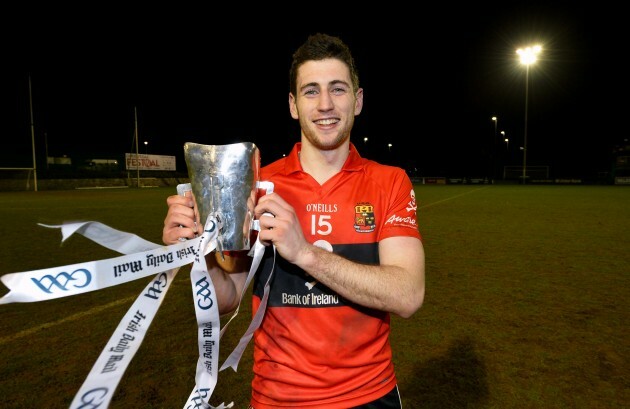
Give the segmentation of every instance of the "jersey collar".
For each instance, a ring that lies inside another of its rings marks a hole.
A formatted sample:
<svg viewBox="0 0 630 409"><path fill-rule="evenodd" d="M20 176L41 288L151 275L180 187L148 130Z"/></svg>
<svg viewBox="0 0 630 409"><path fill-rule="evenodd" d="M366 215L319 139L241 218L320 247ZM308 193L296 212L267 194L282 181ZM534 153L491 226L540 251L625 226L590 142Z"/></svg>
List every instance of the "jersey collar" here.
<svg viewBox="0 0 630 409"><path fill-rule="evenodd" d="M303 171L299 159L299 154L302 145L301 142L297 142L288 156L287 156L285 164L285 170L286 174ZM363 162L363 160L352 141L349 146L349 150L350 152L348 157L342 168L342 171L357 171L361 169Z"/></svg>

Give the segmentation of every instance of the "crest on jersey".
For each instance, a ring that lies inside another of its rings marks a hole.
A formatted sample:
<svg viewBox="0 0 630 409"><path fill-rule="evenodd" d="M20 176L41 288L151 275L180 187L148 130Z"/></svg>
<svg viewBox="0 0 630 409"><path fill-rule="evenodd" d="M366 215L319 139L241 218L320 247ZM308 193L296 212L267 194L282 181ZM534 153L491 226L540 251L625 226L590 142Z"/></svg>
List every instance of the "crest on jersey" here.
<svg viewBox="0 0 630 409"><path fill-rule="evenodd" d="M354 227L356 232L363 233L367 233L375 231L375 224L374 207L369 203L360 203L355 206Z"/></svg>

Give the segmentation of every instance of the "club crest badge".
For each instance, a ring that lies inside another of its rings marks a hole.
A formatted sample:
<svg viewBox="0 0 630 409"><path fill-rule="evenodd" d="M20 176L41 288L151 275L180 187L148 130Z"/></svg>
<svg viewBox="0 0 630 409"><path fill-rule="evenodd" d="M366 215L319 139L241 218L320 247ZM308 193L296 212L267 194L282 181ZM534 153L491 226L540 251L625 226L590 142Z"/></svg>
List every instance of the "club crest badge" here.
<svg viewBox="0 0 630 409"><path fill-rule="evenodd" d="M371 204L367 203L360 203L355 206L354 227L356 232L363 233L369 233L375 231L375 223L374 208Z"/></svg>

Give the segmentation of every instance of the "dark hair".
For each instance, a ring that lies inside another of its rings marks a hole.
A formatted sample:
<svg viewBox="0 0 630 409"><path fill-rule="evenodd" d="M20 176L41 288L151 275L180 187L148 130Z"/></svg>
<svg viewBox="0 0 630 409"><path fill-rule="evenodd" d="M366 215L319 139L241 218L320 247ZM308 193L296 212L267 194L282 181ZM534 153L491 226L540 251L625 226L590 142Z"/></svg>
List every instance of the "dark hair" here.
<svg viewBox="0 0 630 409"><path fill-rule="evenodd" d="M344 63L348 66L350 73L354 91L358 90L359 86L359 81L358 72L349 48L340 38L322 33L318 33L309 36L305 42L294 52L291 66L289 74L290 78L290 91L295 97L297 94L297 72L300 66L308 61L316 61L331 58L337 59Z"/></svg>

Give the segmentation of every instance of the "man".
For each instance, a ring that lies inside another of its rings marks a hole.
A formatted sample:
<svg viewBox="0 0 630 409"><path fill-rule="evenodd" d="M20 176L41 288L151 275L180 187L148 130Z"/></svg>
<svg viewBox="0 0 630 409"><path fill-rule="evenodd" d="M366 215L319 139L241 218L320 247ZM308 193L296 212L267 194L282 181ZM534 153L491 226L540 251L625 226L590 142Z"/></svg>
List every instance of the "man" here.
<svg viewBox="0 0 630 409"><path fill-rule="evenodd" d="M274 192L259 198L253 213L260 223L258 239L268 247L254 279L252 308L255 313L260 304L264 285L273 269L273 278L264 319L254 335L254 374L250 407L256 409L299 407L322 408L401 408L389 340L391 312L407 319L421 307L424 298L425 280L424 252L417 224L415 197L410 179L402 169L362 159L350 139L354 118L363 109L363 95L353 58L348 48L338 37L315 33L294 53L290 74L289 106L292 117L300 122L301 138L289 155L261 168L261 180L274 182ZM221 315L237 308L251 259L244 254L231 254L224 260L213 252L206 257L209 271L212 277ZM202 224L196 219L193 199L176 196L167 198L168 210L163 231L163 242L174 245L180 238L193 238ZM271 244L275 247L278 257L274 265Z"/></svg>

